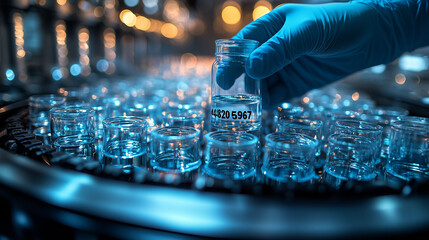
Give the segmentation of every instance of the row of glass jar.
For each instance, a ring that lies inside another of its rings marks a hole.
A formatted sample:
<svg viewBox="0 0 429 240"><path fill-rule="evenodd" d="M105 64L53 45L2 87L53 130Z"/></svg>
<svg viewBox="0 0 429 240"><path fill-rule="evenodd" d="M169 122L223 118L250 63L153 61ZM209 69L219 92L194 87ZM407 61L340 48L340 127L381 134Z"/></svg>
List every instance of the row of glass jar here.
<svg viewBox="0 0 429 240"><path fill-rule="evenodd" d="M306 181L314 177L314 168L324 166L326 172L340 179L369 180L375 178L375 167L384 157L389 156L386 168L389 173L406 180L428 176L427 162L428 158L428 119L413 117L400 117L395 120L389 120L388 126L392 125L392 135L377 124L360 120L351 120L349 115L345 118L330 118L334 124L328 128L329 138L323 138L323 124L320 120L294 116L280 117L276 112L276 133L268 134L264 139L265 145L261 171L268 177L280 181ZM106 163L128 168L135 166L141 166L146 162L148 141L151 146L150 163L153 168L163 171L185 172L194 170L201 165L200 148L202 141L202 131L203 119L199 119L197 123L189 120L192 116L182 117L182 121L167 123L165 127L152 129L148 138L148 122L140 117L122 116L103 120L103 143L102 152ZM259 165L258 139L254 135L245 133L224 131L206 134L205 164L207 173L220 178L242 179L254 175ZM94 150L94 142L97 138L97 128L95 110L89 107L78 105L65 105L50 109L51 143L59 149L86 157L92 156ZM320 156L324 148L326 153L326 164ZM193 111L183 110L189 114Z"/></svg>

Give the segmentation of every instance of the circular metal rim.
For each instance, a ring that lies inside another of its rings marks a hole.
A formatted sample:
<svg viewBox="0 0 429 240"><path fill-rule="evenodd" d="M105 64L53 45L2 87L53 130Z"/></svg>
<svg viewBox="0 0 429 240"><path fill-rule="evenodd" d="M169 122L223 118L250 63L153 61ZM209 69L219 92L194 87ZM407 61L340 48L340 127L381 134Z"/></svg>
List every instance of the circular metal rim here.
<svg viewBox="0 0 429 240"><path fill-rule="evenodd" d="M354 199L337 201L321 199L302 201L279 199L237 194L207 192L141 184L134 184L112 180L60 168L43 165L32 160L0 149L0 191L11 189L28 197L48 204L55 207L86 215L134 226L197 236L224 238L338 238L363 235L382 236L398 234L429 229L429 204L429 195L420 195L407 197L398 195L389 195L363 199ZM17 104L6 107L4 111L20 107L24 104Z"/></svg>

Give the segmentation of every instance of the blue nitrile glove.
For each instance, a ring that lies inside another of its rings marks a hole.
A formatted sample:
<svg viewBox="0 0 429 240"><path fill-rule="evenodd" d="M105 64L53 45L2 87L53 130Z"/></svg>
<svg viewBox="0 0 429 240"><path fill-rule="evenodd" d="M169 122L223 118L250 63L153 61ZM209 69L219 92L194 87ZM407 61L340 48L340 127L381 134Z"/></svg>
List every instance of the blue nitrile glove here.
<svg viewBox="0 0 429 240"><path fill-rule="evenodd" d="M246 63L246 72L253 78L262 80L263 101L265 107L274 105L290 98L299 96L311 89L321 87L359 70L372 66L392 61L406 51L410 51L423 46L429 45L429 0L359 0L345 3L333 3L312 5L290 4L283 5L246 26L233 38L238 39L253 39L259 41L260 45L249 57Z"/></svg>

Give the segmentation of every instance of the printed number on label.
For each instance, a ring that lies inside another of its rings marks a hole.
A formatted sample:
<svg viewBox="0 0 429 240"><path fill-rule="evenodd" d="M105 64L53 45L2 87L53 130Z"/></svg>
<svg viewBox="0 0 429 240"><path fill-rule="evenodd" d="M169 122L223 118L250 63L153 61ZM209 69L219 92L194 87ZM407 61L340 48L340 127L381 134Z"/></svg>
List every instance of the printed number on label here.
<svg viewBox="0 0 429 240"><path fill-rule="evenodd" d="M211 110L211 114L214 118L225 119L232 119L236 120L236 119L240 120L242 119L244 120L251 119L252 112L250 111L233 111L217 109L213 109Z"/></svg>

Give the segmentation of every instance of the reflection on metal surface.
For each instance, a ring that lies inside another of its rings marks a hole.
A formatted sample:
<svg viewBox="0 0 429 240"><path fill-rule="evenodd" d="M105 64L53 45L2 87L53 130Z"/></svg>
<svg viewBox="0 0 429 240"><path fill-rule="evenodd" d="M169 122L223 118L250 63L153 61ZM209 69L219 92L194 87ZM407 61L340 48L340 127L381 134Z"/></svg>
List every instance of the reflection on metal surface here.
<svg viewBox="0 0 429 240"><path fill-rule="evenodd" d="M411 229L424 229L429 221L427 196L406 197L402 196L382 196L375 198L352 199L336 201L321 199L314 201L291 200L287 201L267 197L261 198L240 194L214 193L155 186L124 183L52 167L43 166L28 159L0 150L3 157L0 160L0 185L10 188L27 196L27 203L33 199L47 203L51 206L108 220L136 226L199 236L229 238L233 237L248 238L259 236L270 238L302 237L307 238L336 237L340 238L362 233L374 236L381 236L385 234L405 233ZM80 227L82 225L71 219L66 225ZM0 186L0 192L5 190Z"/></svg>
<svg viewBox="0 0 429 240"><path fill-rule="evenodd" d="M92 182L90 177L86 175L79 175L81 176L76 176L73 180L63 185L58 187L55 191L54 189L55 194L53 196L57 201L61 202L65 202L73 198L74 195L78 192L81 187L82 189L82 185L87 185L92 183L90 182Z"/></svg>

